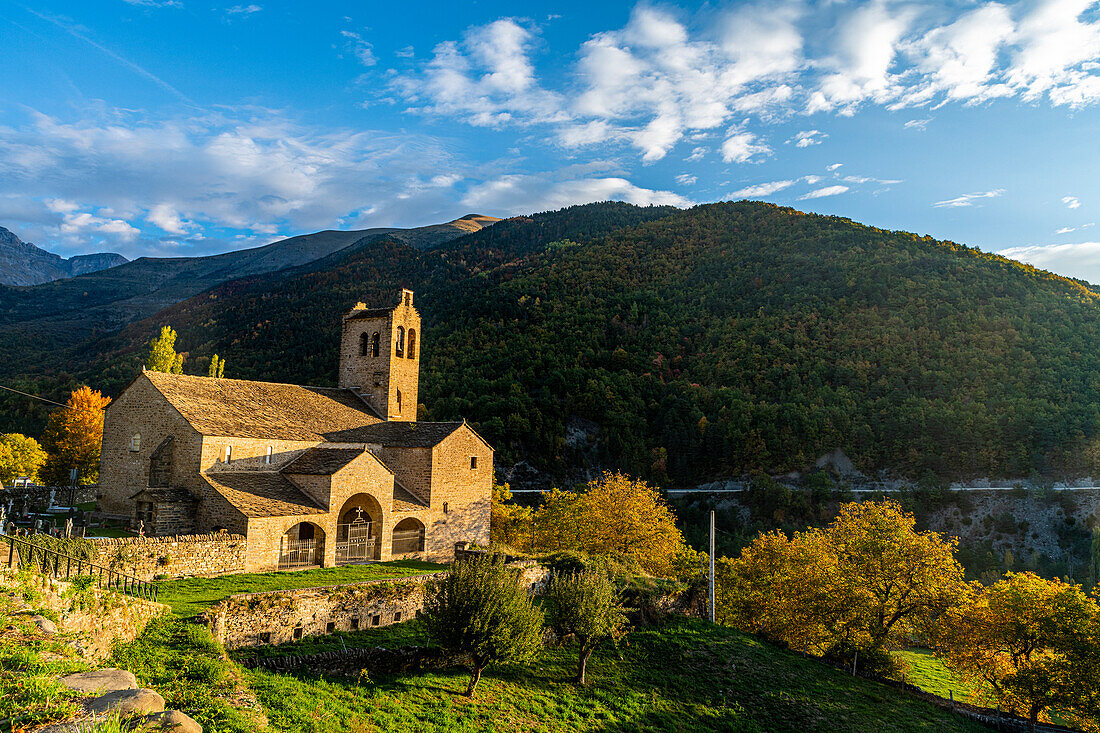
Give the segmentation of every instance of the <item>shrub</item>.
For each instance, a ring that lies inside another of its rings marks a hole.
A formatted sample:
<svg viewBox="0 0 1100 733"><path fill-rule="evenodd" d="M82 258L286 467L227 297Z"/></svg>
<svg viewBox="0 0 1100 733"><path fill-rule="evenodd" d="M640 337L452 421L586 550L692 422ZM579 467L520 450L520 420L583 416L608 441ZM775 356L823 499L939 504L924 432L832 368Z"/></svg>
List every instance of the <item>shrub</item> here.
<svg viewBox="0 0 1100 733"><path fill-rule="evenodd" d="M596 570L555 575L551 578L545 597L550 625L560 638L572 637L579 648L576 683L584 686L587 661L595 649L604 639L621 637L626 625L626 618L616 590L607 572Z"/></svg>

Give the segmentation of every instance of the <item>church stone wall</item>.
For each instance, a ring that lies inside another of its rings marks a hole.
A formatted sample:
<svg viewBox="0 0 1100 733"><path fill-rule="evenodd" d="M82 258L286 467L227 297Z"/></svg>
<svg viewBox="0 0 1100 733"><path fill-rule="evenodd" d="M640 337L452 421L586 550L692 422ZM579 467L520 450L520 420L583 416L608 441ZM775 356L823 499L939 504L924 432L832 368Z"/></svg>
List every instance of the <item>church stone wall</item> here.
<svg viewBox="0 0 1100 733"><path fill-rule="evenodd" d="M140 376L108 406L105 414L100 466L100 486L99 509L107 513L131 515L133 507L130 497L148 486L149 460L151 455L166 437L173 436L171 485L200 491L198 472L202 439L145 377ZM130 451L131 437L140 434L139 451Z"/></svg>
<svg viewBox="0 0 1100 733"><path fill-rule="evenodd" d="M217 533L163 537L88 538L96 547L98 555L92 562L110 567L122 573L147 581L161 575L171 578L186 577L211 577L244 571L248 542L243 535Z"/></svg>
<svg viewBox="0 0 1100 733"><path fill-rule="evenodd" d="M489 544L489 530L493 474L493 451L469 427L461 427L433 449L431 469L431 509L433 521L428 530L428 555L439 556L452 553L456 542L467 541L485 545ZM477 468L471 468L471 460L475 456L477 460Z"/></svg>
<svg viewBox="0 0 1100 733"><path fill-rule="evenodd" d="M394 472L397 482L424 502L428 502L431 493L432 471L432 448L399 448L382 446L381 451L382 461Z"/></svg>

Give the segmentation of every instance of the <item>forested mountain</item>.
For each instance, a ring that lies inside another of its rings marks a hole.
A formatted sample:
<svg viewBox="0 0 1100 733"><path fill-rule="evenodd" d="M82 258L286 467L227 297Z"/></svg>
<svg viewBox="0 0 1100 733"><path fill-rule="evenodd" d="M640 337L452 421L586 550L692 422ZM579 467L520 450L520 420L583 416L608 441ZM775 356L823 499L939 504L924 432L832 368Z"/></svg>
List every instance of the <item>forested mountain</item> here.
<svg viewBox="0 0 1100 733"><path fill-rule="evenodd" d="M43 387L83 379L113 392L137 370L144 345L161 323L175 326L195 365L215 351L227 359L226 375L324 385L335 383L340 315L357 300L387 305L398 287L412 287L424 321L421 392L427 419L468 418L498 450L498 466L522 460L561 476L588 465L614 465L670 486L756 471L779 472L803 468L817 456L840 446L867 473L882 468L916 478L1072 472L1100 469L1100 297L1085 285L959 245L755 202L704 205L687 211L603 204L508 220L425 252L388 237L365 241L303 267L270 276L230 281L88 345L85 363L42 383Z"/></svg>
<svg viewBox="0 0 1100 733"><path fill-rule="evenodd" d="M96 253L76 256L66 259L22 240L8 229L0 226L0 284L21 286L34 285L64 278L68 278L113 267L128 262L126 258L116 253Z"/></svg>

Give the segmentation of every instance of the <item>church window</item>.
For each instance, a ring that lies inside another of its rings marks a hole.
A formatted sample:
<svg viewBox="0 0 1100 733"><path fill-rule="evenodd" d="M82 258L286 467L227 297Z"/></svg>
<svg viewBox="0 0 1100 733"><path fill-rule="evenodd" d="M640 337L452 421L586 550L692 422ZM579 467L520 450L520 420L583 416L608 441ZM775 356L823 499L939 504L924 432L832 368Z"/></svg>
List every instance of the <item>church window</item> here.
<svg viewBox="0 0 1100 733"><path fill-rule="evenodd" d="M415 358L416 340L416 333L414 329L409 329L408 334L407 354L407 358Z"/></svg>
<svg viewBox="0 0 1100 733"><path fill-rule="evenodd" d="M232 455L232 445L227 445L225 449L225 462L228 463L231 461Z"/></svg>
<svg viewBox="0 0 1100 733"><path fill-rule="evenodd" d="M470 459L470 466L471 470L473 470L477 469L477 457L475 456L471 456Z"/></svg>
<svg viewBox="0 0 1100 733"><path fill-rule="evenodd" d="M449 510L448 503L444 501L442 509L444 514L448 514Z"/></svg>
<svg viewBox="0 0 1100 733"><path fill-rule="evenodd" d="M273 450L273 446L268 446L265 458L265 464L270 464L272 459Z"/></svg>
<svg viewBox="0 0 1100 733"><path fill-rule="evenodd" d="M141 440L140 433L136 433L131 437L129 447L130 452L136 452L140 450Z"/></svg>
<svg viewBox="0 0 1100 733"><path fill-rule="evenodd" d="M368 334L364 332L365 333L360 334L359 343L359 352L360 356L368 356L370 348L370 343Z"/></svg>
<svg viewBox="0 0 1100 733"><path fill-rule="evenodd" d="M371 338L371 357L378 357L380 354L380 335L378 332L374 332Z"/></svg>
<svg viewBox="0 0 1100 733"><path fill-rule="evenodd" d="M397 412L400 413L402 409L402 395L401 390L397 390L396 396L397 406Z"/></svg>
<svg viewBox="0 0 1100 733"><path fill-rule="evenodd" d="M400 357L404 356L405 336L405 331L403 326L399 326L397 330L396 349L396 356Z"/></svg>
<svg viewBox="0 0 1100 733"><path fill-rule="evenodd" d="M149 466L148 486L155 488L169 488L172 470L172 448L173 438L169 436L155 449L150 457Z"/></svg>

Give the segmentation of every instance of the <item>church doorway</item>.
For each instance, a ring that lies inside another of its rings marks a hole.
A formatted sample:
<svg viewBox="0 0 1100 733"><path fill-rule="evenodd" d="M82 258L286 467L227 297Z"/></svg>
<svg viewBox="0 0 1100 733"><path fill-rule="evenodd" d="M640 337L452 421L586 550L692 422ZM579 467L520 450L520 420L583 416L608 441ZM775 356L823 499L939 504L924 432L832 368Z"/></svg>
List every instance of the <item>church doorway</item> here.
<svg viewBox="0 0 1100 733"><path fill-rule="evenodd" d="M281 536L278 569L283 570L315 566L319 565L324 553L324 531L317 525L307 522L301 522L291 527Z"/></svg>
<svg viewBox="0 0 1100 733"><path fill-rule="evenodd" d="M425 532L423 523L411 516L400 521L394 528L392 539L392 552L394 556L424 551Z"/></svg>
<svg viewBox="0 0 1100 733"><path fill-rule="evenodd" d="M381 556L381 546L380 539L382 514L380 505L370 494L357 494L349 499L340 511L337 527L336 564L341 565L370 562L379 560Z"/></svg>

